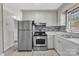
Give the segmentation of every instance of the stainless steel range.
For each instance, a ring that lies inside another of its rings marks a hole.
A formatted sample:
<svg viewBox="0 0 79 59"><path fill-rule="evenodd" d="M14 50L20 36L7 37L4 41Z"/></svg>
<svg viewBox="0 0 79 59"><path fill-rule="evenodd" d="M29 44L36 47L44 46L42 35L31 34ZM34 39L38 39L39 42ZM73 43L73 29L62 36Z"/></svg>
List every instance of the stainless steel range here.
<svg viewBox="0 0 79 59"><path fill-rule="evenodd" d="M38 25L37 28L38 26L37 30L38 29L34 34L33 41L34 50L47 50L47 35L44 30L43 28L46 26Z"/></svg>
<svg viewBox="0 0 79 59"><path fill-rule="evenodd" d="M35 32L34 37L34 46L47 46L47 34L44 32Z"/></svg>

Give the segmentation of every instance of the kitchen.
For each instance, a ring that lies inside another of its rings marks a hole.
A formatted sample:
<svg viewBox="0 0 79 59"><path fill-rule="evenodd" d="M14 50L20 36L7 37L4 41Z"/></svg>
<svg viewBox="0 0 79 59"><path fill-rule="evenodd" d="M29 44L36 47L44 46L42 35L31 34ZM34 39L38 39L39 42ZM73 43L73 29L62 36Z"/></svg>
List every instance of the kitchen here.
<svg viewBox="0 0 79 59"><path fill-rule="evenodd" d="M78 31L79 27L78 24L78 20L79 12L78 14L79 8L78 9L79 5L78 3L2 3L4 4L0 4L0 35L1 39L0 40L0 55L9 56L79 56L79 52L78 48L79 42L79 38L78 34L79 35Z"/></svg>

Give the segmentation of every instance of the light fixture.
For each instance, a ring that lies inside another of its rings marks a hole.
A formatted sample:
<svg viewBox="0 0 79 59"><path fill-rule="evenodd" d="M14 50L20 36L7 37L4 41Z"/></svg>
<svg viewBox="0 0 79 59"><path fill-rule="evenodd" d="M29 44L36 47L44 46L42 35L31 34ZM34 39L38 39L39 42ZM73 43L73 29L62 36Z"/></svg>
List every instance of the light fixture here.
<svg viewBox="0 0 79 59"><path fill-rule="evenodd" d="M11 16L13 19L18 20L22 20L22 19L15 16Z"/></svg>

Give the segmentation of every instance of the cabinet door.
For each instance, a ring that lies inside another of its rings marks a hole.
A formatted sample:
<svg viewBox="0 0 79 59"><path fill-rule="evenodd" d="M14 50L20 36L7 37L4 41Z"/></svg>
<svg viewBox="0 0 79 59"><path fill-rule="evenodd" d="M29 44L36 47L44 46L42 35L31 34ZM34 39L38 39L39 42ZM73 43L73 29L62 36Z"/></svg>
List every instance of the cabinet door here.
<svg viewBox="0 0 79 59"><path fill-rule="evenodd" d="M55 41L54 46L54 47L60 55L64 55L65 51L64 50L63 44L64 46L63 41L59 41L61 40L62 40L62 39L56 36L55 37L54 43Z"/></svg>
<svg viewBox="0 0 79 59"><path fill-rule="evenodd" d="M75 44L70 41L66 40L67 39L61 38L56 36L55 39L55 48L60 55L66 56L70 56L73 55L71 56L77 55L75 53L77 52L74 50L78 49L78 45Z"/></svg>
<svg viewBox="0 0 79 59"><path fill-rule="evenodd" d="M48 35L48 48L53 48L53 38L54 40L53 36L54 35Z"/></svg>
<svg viewBox="0 0 79 59"><path fill-rule="evenodd" d="M63 49L62 53L63 51L63 55L69 56L70 54L70 56L73 55L71 56L76 55L77 50L76 52L77 48L78 50L78 45L70 41L65 40L61 39L63 40L60 40L62 44L61 45L62 49L63 47L62 51Z"/></svg>

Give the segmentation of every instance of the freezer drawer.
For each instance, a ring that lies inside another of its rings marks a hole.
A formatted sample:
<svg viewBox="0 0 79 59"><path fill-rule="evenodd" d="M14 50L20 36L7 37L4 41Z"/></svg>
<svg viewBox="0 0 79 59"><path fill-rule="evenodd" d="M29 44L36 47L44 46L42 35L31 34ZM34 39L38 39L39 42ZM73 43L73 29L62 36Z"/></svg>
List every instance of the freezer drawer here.
<svg viewBox="0 0 79 59"><path fill-rule="evenodd" d="M30 31L19 31L18 36L18 50L32 50L32 32Z"/></svg>
<svg viewBox="0 0 79 59"><path fill-rule="evenodd" d="M32 30L32 21L18 21L18 29L21 30Z"/></svg>

